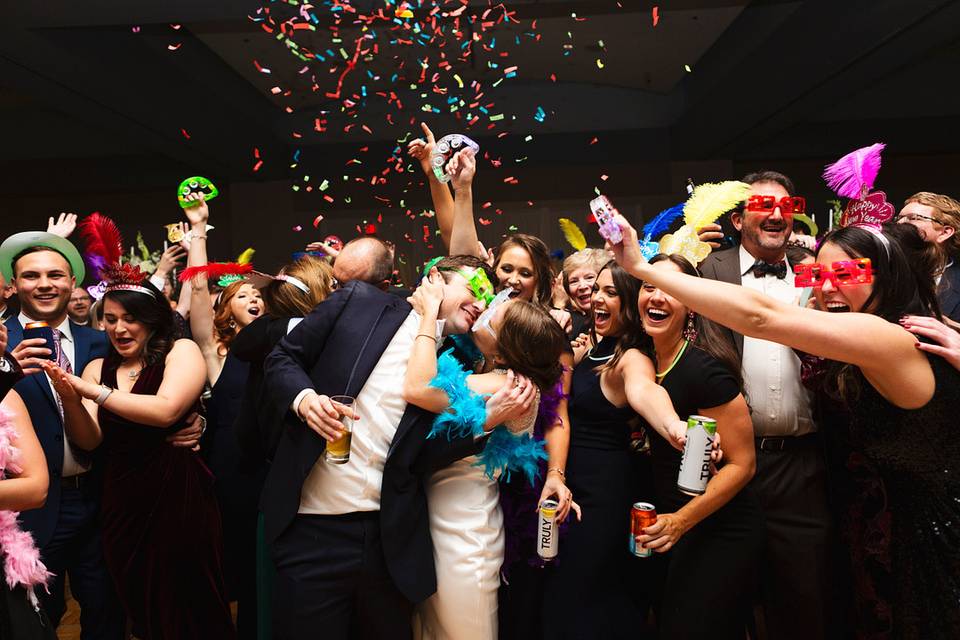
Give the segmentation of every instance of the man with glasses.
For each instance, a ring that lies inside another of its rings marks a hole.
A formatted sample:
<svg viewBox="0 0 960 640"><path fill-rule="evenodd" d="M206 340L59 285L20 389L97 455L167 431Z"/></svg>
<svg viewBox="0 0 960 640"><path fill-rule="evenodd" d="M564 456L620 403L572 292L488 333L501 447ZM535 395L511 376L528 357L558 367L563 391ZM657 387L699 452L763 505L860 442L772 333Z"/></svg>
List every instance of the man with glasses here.
<svg viewBox="0 0 960 640"><path fill-rule="evenodd" d="M811 399L801 381L799 359L789 347L724 330L740 356L744 383L744 394L750 405L756 445L756 472L752 485L760 498L766 521L766 543L759 595L763 613L756 623L759 639L826 638L838 633L828 619L829 582L827 578L828 539L831 522L826 500L826 467L811 409ZM785 254L792 231L793 215L805 213L805 199L796 196L792 180L779 172L765 171L749 174L742 180L752 187L747 202L731 214L731 221L740 234L740 245L712 253L700 266L702 276L754 289L785 303L798 305L801 289L795 288L795 273ZM700 233L704 241L712 238Z"/></svg>
<svg viewBox="0 0 960 640"><path fill-rule="evenodd" d="M89 314L91 303L91 298L88 292L82 287L76 287L72 292L69 299L69 303L67 307L67 312L71 320L76 324L82 326L86 326L89 321Z"/></svg>
<svg viewBox="0 0 960 640"><path fill-rule="evenodd" d="M956 322L960 322L960 266L957 261L960 256L960 236L957 232L960 227L960 202L948 196L929 192L918 192L907 199L895 222L911 224L916 227L925 241L935 247L940 260L940 266L937 273L938 296L942 314Z"/></svg>

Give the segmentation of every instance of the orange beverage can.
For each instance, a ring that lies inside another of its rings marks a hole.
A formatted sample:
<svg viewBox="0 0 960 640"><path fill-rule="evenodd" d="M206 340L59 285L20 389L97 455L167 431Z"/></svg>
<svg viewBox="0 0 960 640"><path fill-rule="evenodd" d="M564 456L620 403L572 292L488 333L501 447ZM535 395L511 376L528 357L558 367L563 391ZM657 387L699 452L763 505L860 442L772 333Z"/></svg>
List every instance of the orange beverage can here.
<svg viewBox="0 0 960 640"><path fill-rule="evenodd" d="M657 514L653 504L642 502L638 502L633 505L631 511L631 529L629 541L629 548L632 554L637 557L651 557L654 551L645 548L636 543L636 536L643 534L643 529L650 526L656 522L657 518Z"/></svg>

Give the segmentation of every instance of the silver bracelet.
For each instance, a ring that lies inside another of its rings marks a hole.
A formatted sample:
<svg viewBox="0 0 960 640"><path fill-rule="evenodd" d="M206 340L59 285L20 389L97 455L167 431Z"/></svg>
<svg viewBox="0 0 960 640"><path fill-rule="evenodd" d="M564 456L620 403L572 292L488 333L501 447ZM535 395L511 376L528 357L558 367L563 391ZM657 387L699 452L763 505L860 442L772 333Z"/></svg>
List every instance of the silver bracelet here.
<svg viewBox="0 0 960 640"><path fill-rule="evenodd" d="M107 399L112 393L115 390L105 385L101 384L101 390L98 396L94 400L97 405L103 405Z"/></svg>

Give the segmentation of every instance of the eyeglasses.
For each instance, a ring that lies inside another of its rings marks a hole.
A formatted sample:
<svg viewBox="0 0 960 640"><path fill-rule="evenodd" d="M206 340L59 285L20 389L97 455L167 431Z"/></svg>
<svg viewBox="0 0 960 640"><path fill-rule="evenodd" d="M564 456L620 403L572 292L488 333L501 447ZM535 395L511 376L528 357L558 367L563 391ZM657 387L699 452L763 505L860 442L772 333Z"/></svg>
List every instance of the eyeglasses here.
<svg viewBox="0 0 960 640"><path fill-rule="evenodd" d="M858 284L868 284L872 282L873 276L871 261L867 258L859 258L858 259L833 262L830 269L826 269L826 265L818 263L797 265L794 267L796 287L809 287L820 288L828 279L835 287Z"/></svg>
<svg viewBox="0 0 960 640"><path fill-rule="evenodd" d="M898 223L905 222L916 222L920 220L927 220L937 224L944 225L944 223L932 217L914 213L907 214L902 214L897 216L894 221Z"/></svg>
<svg viewBox="0 0 960 640"><path fill-rule="evenodd" d="M774 209L779 207L783 216L791 216L795 214L803 214L805 211L805 198L797 196L789 196L778 199L773 196L754 195L747 200L746 211L764 213L772 213Z"/></svg>

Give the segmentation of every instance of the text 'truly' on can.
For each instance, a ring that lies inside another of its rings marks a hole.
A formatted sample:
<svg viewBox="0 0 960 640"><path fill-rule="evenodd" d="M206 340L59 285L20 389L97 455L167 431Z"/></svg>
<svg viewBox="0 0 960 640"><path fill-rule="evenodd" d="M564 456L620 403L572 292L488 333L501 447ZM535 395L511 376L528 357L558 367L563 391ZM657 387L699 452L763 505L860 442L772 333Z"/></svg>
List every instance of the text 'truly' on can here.
<svg viewBox="0 0 960 640"><path fill-rule="evenodd" d="M556 558L558 554L558 528L556 520L556 515L559 504L556 500L548 500L542 501L538 515L537 544L537 553L543 560L549 562Z"/></svg>
<svg viewBox="0 0 960 640"><path fill-rule="evenodd" d="M683 452L677 483L678 490L684 494L696 496L704 494L710 475L712 446L716 436L716 420L708 417L694 415L688 418L687 425L686 441Z"/></svg>
<svg viewBox="0 0 960 640"><path fill-rule="evenodd" d="M638 502L633 504L631 511L631 528L629 542L629 549L632 554L637 557L650 557L653 553L652 549L647 549L636 543L636 536L643 534L643 529L652 525L657 521L657 514L654 505L646 502Z"/></svg>

